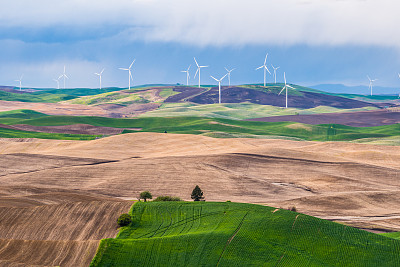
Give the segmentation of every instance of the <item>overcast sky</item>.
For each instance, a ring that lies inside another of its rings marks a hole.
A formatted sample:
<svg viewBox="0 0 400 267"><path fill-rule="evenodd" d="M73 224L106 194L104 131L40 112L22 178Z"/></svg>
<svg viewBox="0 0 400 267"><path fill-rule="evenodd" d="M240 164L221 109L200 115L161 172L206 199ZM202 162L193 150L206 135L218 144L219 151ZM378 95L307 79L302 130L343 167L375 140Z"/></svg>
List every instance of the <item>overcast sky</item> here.
<svg viewBox="0 0 400 267"><path fill-rule="evenodd" d="M232 83L262 83L263 72L254 70L264 62L265 53L269 53L268 67L273 64L281 67L278 72L278 80L282 80L284 70L289 82L305 85L324 83L341 83L349 85L369 84L366 75L379 79L375 85L400 87L400 38L399 21L400 0L248 0L244 1L214 0L191 1L187 0L58 0L16 0L0 2L0 85L16 85L15 80L24 73L23 85L34 87L55 87L56 83L52 80L61 74L65 64L68 76L67 87L98 87L98 77L93 74L104 68L103 86L127 86L128 75L117 67L128 67L132 60L136 58L133 73L134 79L133 84L166 83L185 83L185 74L180 72L192 64L191 75L195 74L193 55L200 63L211 67L202 70L202 82L206 84L214 83L210 75L221 77L225 74L224 67L237 68L232 74ZM274 80L270 75L268 81Z"/></svg>

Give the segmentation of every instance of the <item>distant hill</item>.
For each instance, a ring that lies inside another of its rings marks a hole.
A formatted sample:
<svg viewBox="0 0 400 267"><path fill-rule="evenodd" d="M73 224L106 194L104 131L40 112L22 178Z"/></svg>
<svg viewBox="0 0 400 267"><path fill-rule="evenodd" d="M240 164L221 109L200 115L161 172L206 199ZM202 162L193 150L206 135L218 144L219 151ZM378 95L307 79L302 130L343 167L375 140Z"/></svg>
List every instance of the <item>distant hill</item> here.
<svg viewBox="0 0 400 267"><path fill-rule="evenodd" d="M318 85L309 86L309 87L315 89L331 93L340 93L351 94L370 95L370 91L368 87L369 86L364 85L354 86L348 86L341 84L320 84ZM400 91L400 85L399 88L390 87L374 86L373 89L373 93L379 95L385 94L390 95L399 95Z"/></svg>
<svg viewBox="0 0 400 267"><path fill-rule="evenodd" d="M289 90L288 95L288 106L295 108L314 108L320 106L328 106L338 108L349 109L367 107L380 107L381 105L377 103L371 103L336 95L325 94L311 89L307 90L307 88L297 86L298 90ZM239 103L248 102L263 105L271 105L281 107L285 107L285 94L279 94L282 88L282 84L266 86L266 87L254 85L236 86L229 87L225 86L221 87L221 97L223 103ZM182 102L186 101L201 104L211 104L218 103L218 87L207 88L185 87L174 87L173 91L180 93L169 97L164 102Z"/></svg>

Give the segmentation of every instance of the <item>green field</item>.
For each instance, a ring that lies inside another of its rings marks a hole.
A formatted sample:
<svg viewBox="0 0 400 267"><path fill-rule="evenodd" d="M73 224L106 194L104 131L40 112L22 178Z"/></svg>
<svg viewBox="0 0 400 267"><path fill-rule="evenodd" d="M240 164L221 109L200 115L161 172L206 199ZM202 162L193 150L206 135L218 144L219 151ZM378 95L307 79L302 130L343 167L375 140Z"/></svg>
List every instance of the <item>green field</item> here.
<svg viewBox="0 0 400 267"><path fill-rule="evenodd" d="M136 104L141 104L153 102L153 93L150 91L146 91L146 89L162 89L159 95L160 97L165 98L178 93L173 91L172 88L156 87L137 87L130 90L126 90L128 89L118 91L108 92L90 95L85 95L65 102L65 103L76 104L90 105L111 104L125 105Z"/></svg>
<svg viewBox="0 0 400 267"><path fill-rule="evenodd" d="M169 133L196 134L214 137L234 138L235 137L276 138L316 141L342 141L371 140L371 138L394 138L400 136L400 124L372 127L352 127L348 126L331 124L327 125L310 125L292 122L264 122L232 120L216 118L192 117L148 117L132 119L120 119L100 117L80 116L50 116L36 112L30 112L26 111L5 112L0 112L0 123L7 124L25 124L37 126L53 126L79 124L87 124L95 126L100 126L122 128L141 128L143 132L158 132L162 133L166 131ZM133 131L125 130L124 133L137 132ZM0 134L0 137L8 137L6 136ZM58 136L53 138L61 138L63 136Z"/></svg>
<svg viewBox="0 0 400 267"><path fill-rule="evenodd" d="M163 103L158 109L144 113L139 117L180 117L184 116L197 117L206 117L215 118L234 119L239 120L255 118L287 115L308 114L331 113L364 111L371 110L375 110L378 108L370 107L351 109L342 109L326 106L321 106L309 109L287 108L288 109L269 105L262 105L250 103L213 104L180 103Z"/></svg>
<svg viewBox="0 0 400 267"><path fill-rule="evenodd" d="M54 103L74 99L80 96L87 95L95 95L103 93L112 91L121 90L120 88L93 89L81 88L77 88L75 89L55 89L39 90L35 92L29 93L14 93L2 91L0 89L0 100L11 101L31 102L40 103L38 102L47 103Z"/></svg>
<svg viewBox="0 0 400 267"><path fill-rule="evenodd" d="M309 216L285 210L251 204L199 202L139 202L132 206L130 213L133 219L132 225L121 228L117 238L102 240L91 266L95 267L100 266L400 266L400 240L390 238Z"/></svg>

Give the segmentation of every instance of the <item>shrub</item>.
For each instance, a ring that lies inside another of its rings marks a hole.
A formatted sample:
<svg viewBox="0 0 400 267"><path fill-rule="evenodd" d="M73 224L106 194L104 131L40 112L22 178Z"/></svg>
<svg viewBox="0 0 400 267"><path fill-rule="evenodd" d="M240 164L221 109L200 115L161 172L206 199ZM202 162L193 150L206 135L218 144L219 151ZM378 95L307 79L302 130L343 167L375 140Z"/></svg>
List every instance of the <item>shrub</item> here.
<svg viewBox="0 0 400 267"><path fill-rule="evenodd" d="M153 201L182 201L182 199L178 197L166 196L159 196Z"/></svg>
<svg viewBox="0 0 400 267"><path fill-rule="evenodd" d="M225 201L228 202L232 202L229 200Z"/></svg>
<svg viewBox="0 0 400 267"><path fill-rule="evenodd" d="M294 212L297 212L297 208L294 206L290 207L287 209Z"/></svg>
<svg viewBox="0 0 400 267"><path fill-rule="evenodd" d="M125 226L129 225L132 221L131 216L129 214L123 213L125 214L121 214L120 216L117 220L118 225L122 227Z"/></svg>

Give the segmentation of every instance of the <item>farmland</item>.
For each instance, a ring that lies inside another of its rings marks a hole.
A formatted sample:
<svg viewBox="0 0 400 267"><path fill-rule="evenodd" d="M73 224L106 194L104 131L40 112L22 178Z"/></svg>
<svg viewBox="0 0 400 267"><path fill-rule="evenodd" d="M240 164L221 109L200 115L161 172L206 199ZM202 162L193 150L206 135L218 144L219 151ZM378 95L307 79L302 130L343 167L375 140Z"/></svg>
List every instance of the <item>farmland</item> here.
<svg viewBox="0 0 400 267"><path fill-rule="evenodd" d="M310 125L293 122L270 122L248 121L233 120L217 118L197 117L146 117L134 119L121 119L101 117L85 116L50 116L32 111L17 110L13 112L0 113L0 123L4 124L1 129L0 133L0 137L26 138L65 139L90 140L99 136L93 135L66 135L70 132L46 133L36 133L29 130L25 132L20 130L26 125L40 127L63 126L83 124L98 127L123 128L123 133L141 132L161 132L204 135L214 137L234 138L232 137L275 138L317 141L351 141L368 138L387 138L399 136L399 124L388 125L373 127L354 127L332 124ZM8 129L13 125L19 129ZM27 129L32 129L27 126L24 127Z"/></svg>
<svg viewBox="0 0 400 267"><path fill-rule="evenodd" d="M191 202L163 203L136 203L130 211L133 221L131 225L122 228L115 239L106 239L102 241L91 266L220 266L238 266L244 263L248 266L338 266L394 266L400 264L400 257L398 253L400 241L309 216L285 210L256 205L233 203L195 203Z"/></svg>

